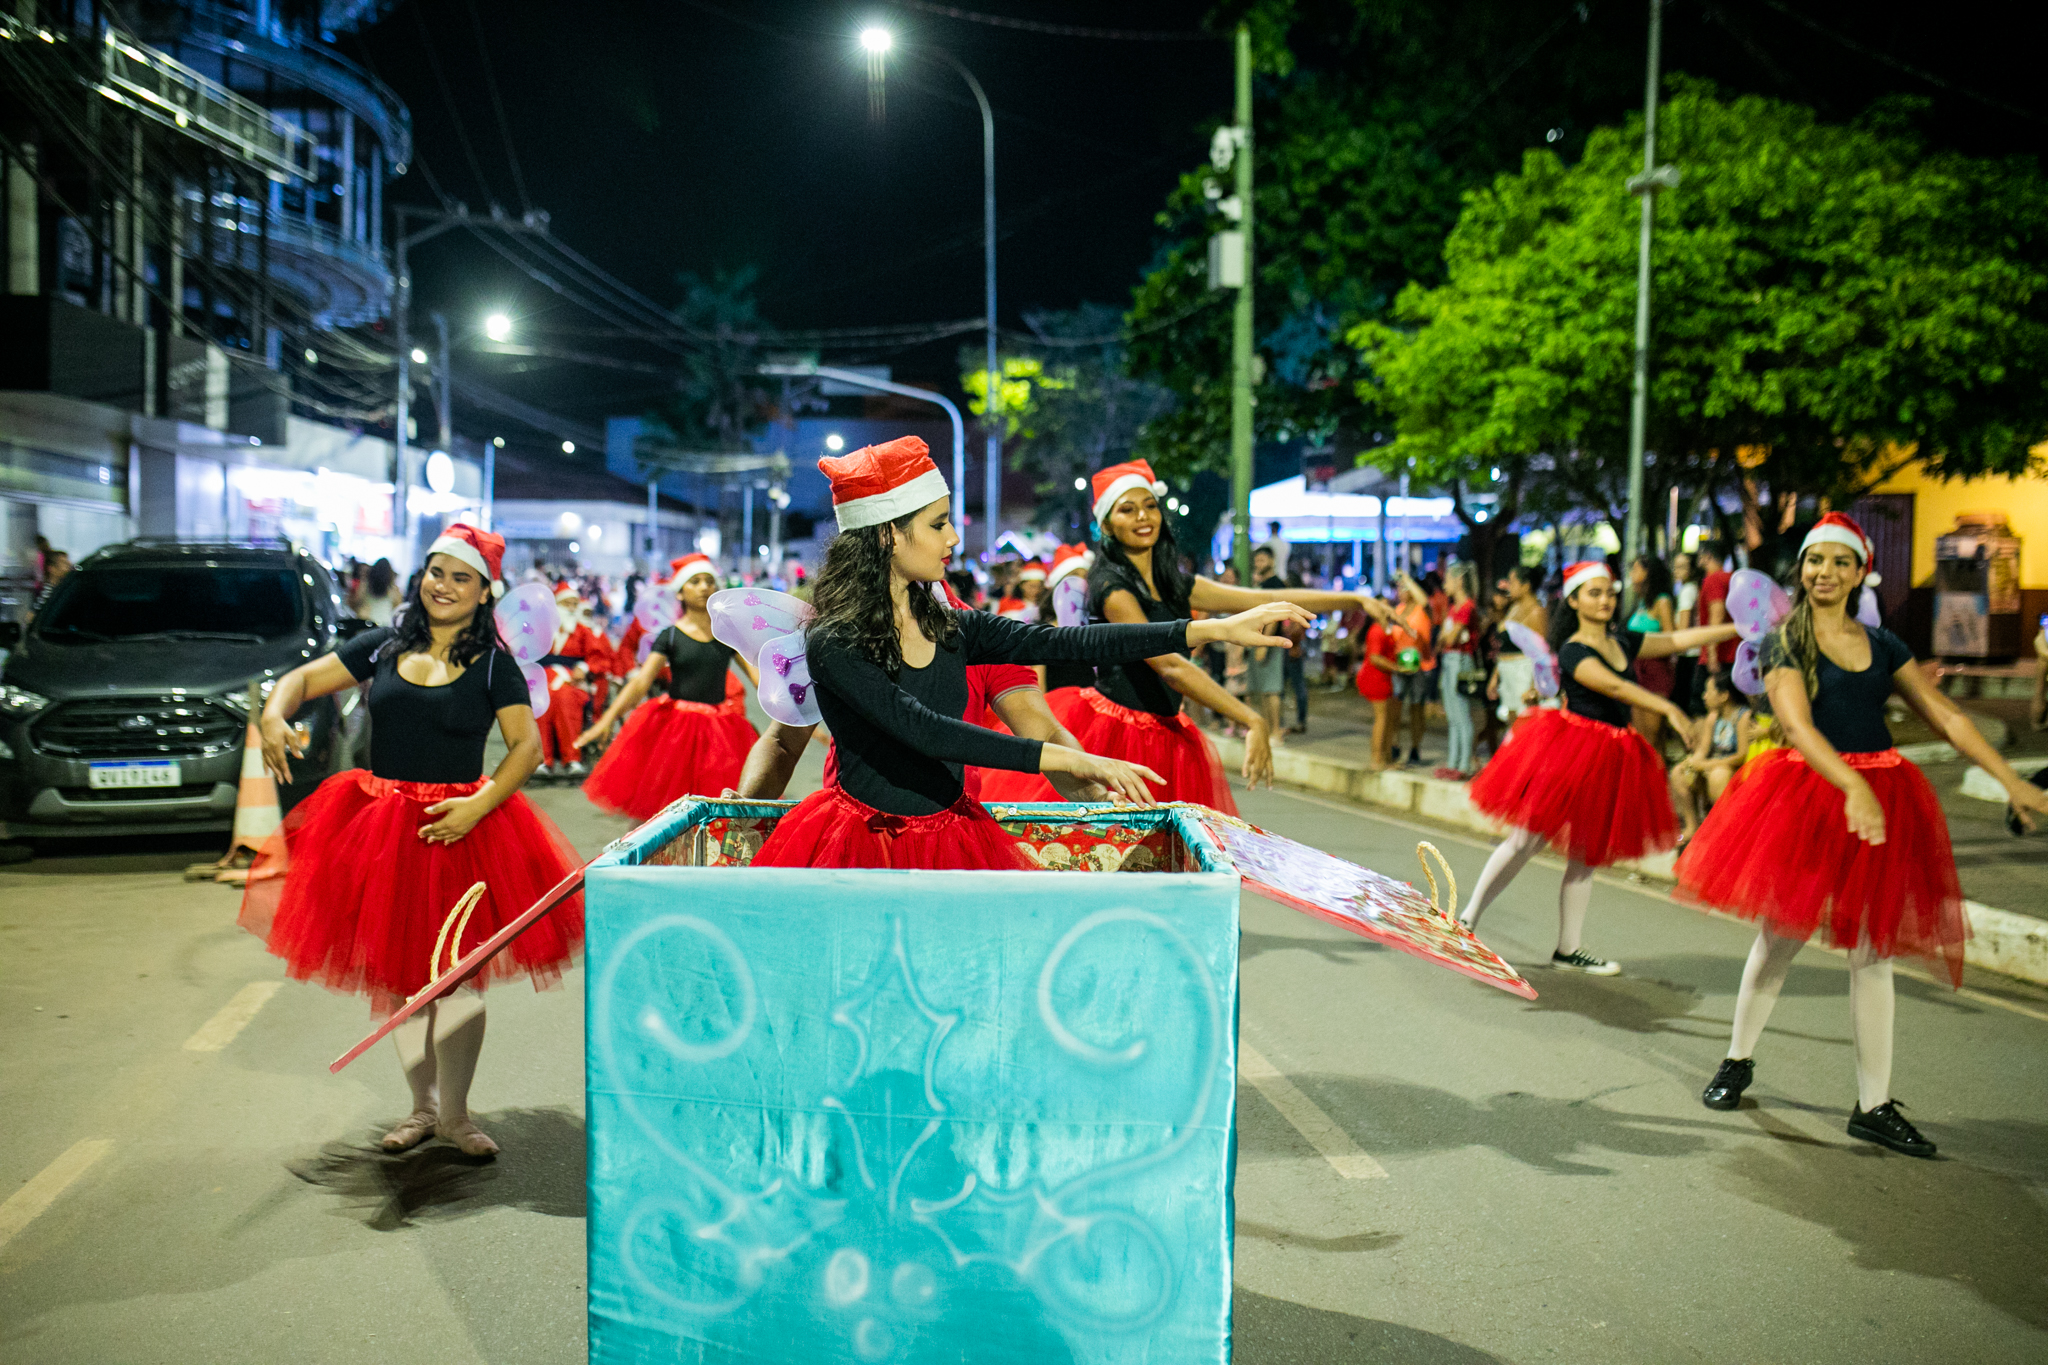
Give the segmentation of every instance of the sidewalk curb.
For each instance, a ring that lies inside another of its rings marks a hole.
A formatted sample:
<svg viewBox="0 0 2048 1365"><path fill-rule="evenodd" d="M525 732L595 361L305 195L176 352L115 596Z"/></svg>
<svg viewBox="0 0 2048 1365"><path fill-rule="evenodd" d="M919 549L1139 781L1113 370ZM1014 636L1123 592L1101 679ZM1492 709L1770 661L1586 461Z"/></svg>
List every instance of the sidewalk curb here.
<svg viewBox="0 0 2048 1365"><path fill-rule="evenodd" d="M1275 782L1338 797L1369 807L1424 818L1491 839L1499 839L1503 828L1470 806L1468 786L1398 769L1376 774L1365 765L1283 747L1273 750ZM1965 900L1964 907L1971 934L1964 960L1972 966L2048 986L2048 921ZM1675 852L1616 864L1616 869L1669 883L1674 880ZM1243 741L1211 734L1226 771L1237 772L1243 765Z"/></svg>

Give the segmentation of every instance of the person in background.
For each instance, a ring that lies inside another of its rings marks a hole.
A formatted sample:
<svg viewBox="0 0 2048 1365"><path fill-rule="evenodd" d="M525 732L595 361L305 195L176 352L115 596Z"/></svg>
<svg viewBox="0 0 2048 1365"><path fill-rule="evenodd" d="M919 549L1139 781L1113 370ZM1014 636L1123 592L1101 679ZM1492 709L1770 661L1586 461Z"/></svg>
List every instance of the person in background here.
<svg viewBox="0 0 2048 1365"><path fill-rule="evenodd" d="M1695 625L1708 627L1728 623L1727 599L1732 576L1718 548L1701 543L1694 556L1695 572L1701 580ZM1702 649L1694 672L1693 693L1689 700L1689 709L1696 715L1704 704L1702 694L1706 676L1719 670L1732 668L1736 647L1732 641L1725 645Z"/></svg>
<svg viewBox="0 0 2048 1365"><path fill-rule="evenodd" d="M1394 684L1400 670L1393 633L1389 623L1376 619L1366 628L1357 678L1358 692L1371 704L1373 711L1372 749L1372 769L1377 773L1394 765L1394 747L1397 743L1402 704Z"/></svg>
<svg viewBox="0 0 2048 1365"><path fill-rule="evenodd" d="M1444 765L1435 770L1435 777L1462 782L1471 776L1474 768L1474 738L1471 701L1460 689L1462 679L1478 676L1474 668L1474 631L1473 570L1469 564L1455 564L1448 570L1446 615L1438 630L1440 694L1447 721L1447 753Z"/></svg>
<svg viewBox="0 0 2048 1365"><path fill-rule="evenodd" d="M1276 566L1280 567L1283 572L1291 557L1291 545L1285 537L1281 523L1277 521L1269 521L1267 525L1268 536L1253 549L1264 549L1270 553ZM1191 569L1188 576L1194 576Z"/></svg>
<svg viewBox="0 0 2048 1365"><path fill-rule="evenodd" d="M1481 753L1489 757L1498 749L1504 725L1491 693L1501 652L1509 643L1502 628L1509 606L1508 594L1503 584L1497 582L1483 611L1475 617L1475 649L1473 663L1475 670L1487 682L1480 692L1482 725L1475 741L1475 760Z"/></svg>
<svg viewBox="0 0 2048 1365"><path fill-rule="evenodd" d="M1659 557L1642 554L1630 565L1630 584L1634 605L1626 628L1646 635L1670 632L1676 628L1671 572ZM1674 675L1671 659L1646 657L1637 659L1637 685L1660 699L1672 699ZM1664 716L1655 709L1638 706L1633 709L1633 725L1660 755Z"/></svg>
<svg viewBox="0 0 2048 1365"><path fill-rule="evenodd" d="M1700 623L1698 619L1699 586L1693 556L1681 552L1672 559L1675 602L1674 620L1677 629L1688 629ZM1695 686L1694 672L1698 662L1698 654L1689 652L1678 656L1672 662L1674 681L1670 697L1689 710Z"/></svg>
<svg viewBox="0 0 2048 1365"><path fill-rule="evenodd" d="M1672 797L1683 828L1678 846L1682 849L1698 829L1707 811L1720 799L1744 761L1744 741L1750 733L1749 712L1741 703L1730 673L1722 672L1709 677L1704 685L1705 723L1699 727L1692 751L1670 770Z"/></svg>
<svg viewBox="0 0 2048 1365"><path fill-rule="evenodd" d="M1280 721L1287 651L1267 648L1247 650L1246 686L1247 702L1265 718L1274 745L1281 745L1283 730ZM1252 585L1259 590L1284 590L1288 583L1277 573L1273 550L1262 544L1252 554ZM1285 634L1293 642L1296 632L1276 630L1276 634Z"/></svg>
<svg viewBox="0 0 2048 1365"><path fill-rule="evenodd" d="M1410 740L1407 766L1421 766L1420 747L1427 723L1428 705L1435 699L1438 662L1435 652L1436 623L1429 610L1428 596L1422 585L1404 572L1397 575L1399 597L1395 605L1393 639L1399 668L1394 679L1396 696L1406 707Z"/></svg>
<svg viewBox="0 0 2048 1365"><path fill-rule="evenodd" d="M39 613L57 587L72 571L73 565L68 552L57 549L49 549L45 555L45 569L43 582L33 601L29 616L30 621Z"/></svg>
<svg viewBox="0 0 2048 1365"><path fill-rule="evenodd" d="M395 610L405 599L399 593L396 571L388 559L380 558L366 570L359 599L355 607L356 616L378 626L390 626Z"/></svg>
<svg viewBox="0 0 2048 1365"><path fill-rule="evenodd" d="M1488 699L1497 703L1497 719L1510 724L1532 704L1529 699L1534 689L1534 662L1514 646L1503 629L1503 640L1487 690ZM1502 624L1517 623L1543 637L1548 635L1549 613L1538 593L1545 575L1541 566L1517 565L1511 568L1500 584L1508 599Z"/></svg>

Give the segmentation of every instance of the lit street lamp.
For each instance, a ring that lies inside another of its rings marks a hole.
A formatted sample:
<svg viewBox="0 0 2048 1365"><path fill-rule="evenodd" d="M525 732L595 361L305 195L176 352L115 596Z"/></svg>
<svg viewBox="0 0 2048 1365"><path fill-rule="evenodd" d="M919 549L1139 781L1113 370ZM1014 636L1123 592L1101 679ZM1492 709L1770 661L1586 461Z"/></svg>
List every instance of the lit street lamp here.
<svg viewBox="0 0 2048 1365"><path fill-rule="evenodd" d="M512 332L512 322L508 315L501 311L488 316L484 323L485 334L491 341L502 343L510 339Z"/></svg>
<svg viewBox="0 0 2048 1365"><path fill-rule="evenodd" d="M984 292L987 390L984 407L986 442L985 495L985 551L992 560L999 532L1001 467L1000 384L997 355L995 161L993 110L978 79L952 55L936 47L924 49L950 65L966 82L978 104L983 128L984 190ZM894 37L887 29L875 26L862 30L859 43L869 55L871 84L878 79L881 58L894 48ZM954 476L955 495L964 503L964 461L956 461Z"/></svg>

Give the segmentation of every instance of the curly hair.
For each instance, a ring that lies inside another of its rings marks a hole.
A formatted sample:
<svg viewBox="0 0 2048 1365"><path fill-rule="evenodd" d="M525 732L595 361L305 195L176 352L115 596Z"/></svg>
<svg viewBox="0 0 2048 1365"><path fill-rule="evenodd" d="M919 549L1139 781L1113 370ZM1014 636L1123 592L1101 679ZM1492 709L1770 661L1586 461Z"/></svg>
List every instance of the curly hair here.
<svg viewBox="0 0 2048 1365"><path fill-rule="evenodd" d="M483 659L492 649L506 649L495 619L495 605L488 584L476 610L450 647L449 661L465 669ZM394 615L392 641L401 657L406 654L429 651L432 642L431 627L422 600L424 573L415 576L408 598Z"/></svg>
<svg viewBox="0 0 2048 1365"><path fill-rule="evenodd" d="M918 514L914 512L892 522L842 531L830 542L810 599L817 614L810 629L858 651L894 678L901 672L902 654L889 587L895 536L908 530ZM908 598L912 614L926 638L950 648L960 632L951 609L926 587L913 584Z"/></svg>

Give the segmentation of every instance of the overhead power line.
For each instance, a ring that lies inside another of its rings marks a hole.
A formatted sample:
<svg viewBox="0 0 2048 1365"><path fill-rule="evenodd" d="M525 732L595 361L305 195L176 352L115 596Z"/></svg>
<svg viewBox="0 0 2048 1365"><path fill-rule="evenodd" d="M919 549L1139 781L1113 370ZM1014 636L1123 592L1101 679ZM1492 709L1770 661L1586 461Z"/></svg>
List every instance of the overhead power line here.
<svg viewBox="0 0 2048 1365"><path fill-rule="evenodd" d="M917 0L893 0L901 7L958 20L1014 30L1077 38L1118 41L1153 42L1218 42L1227 40L1225 35L1196 30L1128 30L1057 24L1000 16Z"/></svg>
<svg viewBox="0 0 2048 1365"><path fill-rule="evenodd" d="M2030 110L1960 84L1899 59L1821 24L1779 0L1761 0L1768 8L1862 56L1917 78L1937 87L2033 122L2048 122L2048 116L2037 110Z"/></svg>
<svg viewBox="0 0 2048 1365"><path fill-rule="evenodd" d="M514 146L505 109L489 55L487 43L475 0L468 0L468 8L478 45L480 64L501 136L511 175L523 211L531 212L532 206Z"/></svg>

